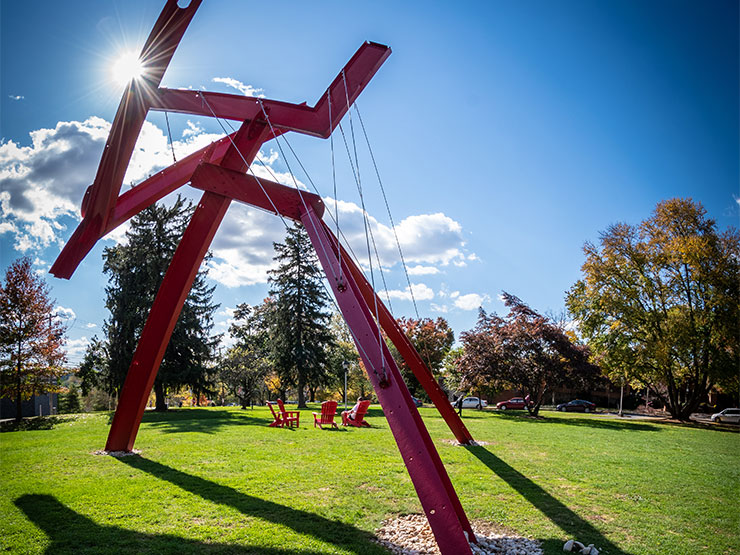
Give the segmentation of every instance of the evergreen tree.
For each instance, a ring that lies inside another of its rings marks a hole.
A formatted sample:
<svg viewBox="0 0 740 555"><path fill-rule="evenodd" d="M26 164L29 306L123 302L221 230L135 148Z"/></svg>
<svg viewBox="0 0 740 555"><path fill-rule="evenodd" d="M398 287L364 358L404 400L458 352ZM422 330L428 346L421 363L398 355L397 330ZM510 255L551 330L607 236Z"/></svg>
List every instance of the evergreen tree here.
<svg viewBox="0 0 740 555"><path fill-rule="evenodd" d="M83 396L87 396L93 388L97 387L102 389L107 393L112 394L116 392L118 387L112 378L109 369L109 359L106 342L101 340L97 336L93 336L90 342L87 346L77 374L81 381L81 392Z"/></svg>
<svg viewBox="0 0 740 555"><path fill-rule="evenodd" d="M322 274L318 266L318 261L308 237L301 224L297 223L288 232L284 243L274 243L278 268L270 271L271 294L274 298L274 306L270 320L270 337L275 368L281 381L297 388L299 408L305 407L305 391L307 387L316 387L325 383L328 376L328 352L334 339L329 326L329 315L325 310L328 298L321 284Z"/></svg>
<svg viewBox="0 0 740 555"><path fill-rule="evenodd" d="M126 235L126 242L104 250L104 272L109 275L110 284L106 289L106 306L111 314L105 325L107 337L109 390L120 391L154 299L178 244L193 212L193 205L178 196L172 207L153 205L145 209L131 220L131 226ZM209 336L213 325L213 314L218 307L212 303L213 287L206 286L206 270L201 270L197 275L177 321L154 384L157 410L166 410L165 398L167 389L190 386L197 399L201 393L210 393L214 369L208 364L218 339Z"/></svg>
<svg viewBox="0 0 740 555"><path fill-rule="evenodd" d="M0 397L8 397L14 400L16 405L16 421L20 422L22 418L22 401L34 395L58 390L57 380L65 372L62 367L65 357L63 347L65 327L59 320L52 317L54 302L49 296L49 287L32 269L31 261L26 257L13 262L6 272L5 284L0 284Z"/></svg>

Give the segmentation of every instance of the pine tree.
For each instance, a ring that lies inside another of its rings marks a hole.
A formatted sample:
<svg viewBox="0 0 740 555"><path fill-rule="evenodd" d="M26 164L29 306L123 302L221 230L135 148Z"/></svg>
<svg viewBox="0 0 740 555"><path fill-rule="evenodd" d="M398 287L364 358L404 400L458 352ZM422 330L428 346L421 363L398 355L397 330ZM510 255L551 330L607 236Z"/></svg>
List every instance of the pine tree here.
<svg viewBox="0 0 740 555"><path fill-rule="evenodd" d="M179 197L171 207L155 205L148 207L131 220L131 227L126 234L127 242L104 250L104 270L109 276L110 284L106 289L106 306L111 314L105 325L107 341L109 391L120 392L137 344L156 294L193 211L193 205ZM166 410L165 398L167 389L190 386L198 399L201 393L209 393L214 370L209 363L218 338L209 337L213 324L213 314L218 307L212 303L213 288L205 284L206 270L201 270L197 275L174 329L154 384L157 410Z"/></svg>
<svg viewBox="0 0 740 555"><path fill-rule="evenodd" d="M318 261L308 237L301 224L296 223L288 232L284 243L274 243L278 268L270 271L271 294L274 299L274 308L271 315L270 325L273 359L280 381L297 387L299 408L305 407L305 388L322 385L327 380L328 350L332 346L333 337L329 327L329 315L325 310L328 298L321 284L322 274L318 266Z"/></svg>
<svg viewBox="0 0 740 555"><path fill-rule="evenodd" d="M22 401L34 395L59 390L57 379L66 372L62 367L65 357L63 347L65 327L60 321L52 317L54 302L49 296L49 287L32 269L32 263L27 257L14 261L6 272L4 285L0 283L0 396L12 398L16 405L16 421L20 422L22 418Z"/></svg>

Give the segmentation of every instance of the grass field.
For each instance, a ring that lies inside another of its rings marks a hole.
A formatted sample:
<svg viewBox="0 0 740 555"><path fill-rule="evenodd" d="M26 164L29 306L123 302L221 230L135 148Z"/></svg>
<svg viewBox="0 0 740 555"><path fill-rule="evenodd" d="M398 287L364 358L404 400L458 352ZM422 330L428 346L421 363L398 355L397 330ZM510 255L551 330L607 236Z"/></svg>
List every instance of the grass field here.
<svg viewBox="0 0 740 555"><path fill-rule="evenodd" d="M0 550L12 553L254 553L270 555L337 553L362 555L386 552L370 540L383 518L422 511L380 408L371 408L368 418L373 428L330 431L314 430L310 411L303 411L299 430L268 428L268 409L183 408L164 414L146 413L135 446L142 454L121 458L93 454L104 446L110 414L65 416L53 429L0 433ZM548 553L562 553L562 542L571 537L594 544L608 554L740 553L740 435L729 429L708 429L638 421L623 421L602 416L547 413L538 421L521 415L465 410L464 419L475 438L487 444L477 447L456 447L445 424L432 408L422 408L422 414L469 517L489 521L514 532L540 540Z"/></svg>

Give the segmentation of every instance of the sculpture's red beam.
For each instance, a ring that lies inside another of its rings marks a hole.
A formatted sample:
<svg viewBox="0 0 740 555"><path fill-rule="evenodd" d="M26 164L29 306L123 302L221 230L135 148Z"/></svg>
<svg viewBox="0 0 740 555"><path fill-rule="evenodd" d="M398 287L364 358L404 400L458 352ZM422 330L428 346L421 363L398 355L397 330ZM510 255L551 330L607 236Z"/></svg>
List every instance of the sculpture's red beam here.
<svg viewBox="0 0 740 555"><path fill-rule="evenodd" d="M333 130L392 51L386 46L371 42L366 42L359 48L314 107L310 107L305 104L298 104L219 93L159 88L151 101L150 109L206 116L241 121L261 116L263 107L269 115L270 122L275 129L288 130L324 138L328 138Z"/></svg>

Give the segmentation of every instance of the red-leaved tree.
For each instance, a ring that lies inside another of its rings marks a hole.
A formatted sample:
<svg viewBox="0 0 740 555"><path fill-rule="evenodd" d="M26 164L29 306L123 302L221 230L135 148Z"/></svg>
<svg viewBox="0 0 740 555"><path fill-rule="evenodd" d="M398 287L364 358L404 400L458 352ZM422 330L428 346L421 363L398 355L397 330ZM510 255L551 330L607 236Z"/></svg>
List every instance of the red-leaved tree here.
<svg viewBox="0 0 740 555"><path fill-rule="evenodd" d="M66 358L63 349L65 326L52 316L54 301L49 298L48 286L32 269L31 261L26 257L15 261L7 270L4 284L0 284L0 396L14 399L16 406L16 422L22 419L22 401L36 394L58 391L57 379L66 371L61 367Z"/></svg>
<svg viewBox="0 0 740 555"><path fill-rule="evenodd" d="M585 388L599 380L599 368L589 362L589 352L587 347L573 343L563 329L535 311L515 296L503 292L504 304L509 308L509 314L503 318L494 314L489 316L482 309L475 329L460 334L465 353L459 360L459 370L465 384L471 387L510 387L516 389L523 397L529 395L532 404L528 408L530 415L537 415L546 393L559 386L581 387Z"/></svg>
<svg viewBox="0 0 740 555"><path fill-rule="evenodd" d="M397 321L400 327L409 339L430 371L436 376L441 372L444 359L450 350L454 342L454 333L445 319L440 317L435 320L428 318L417 319L401 317ZM412 394L427 397L411 370L394 347L391 351Z"/></svg>

